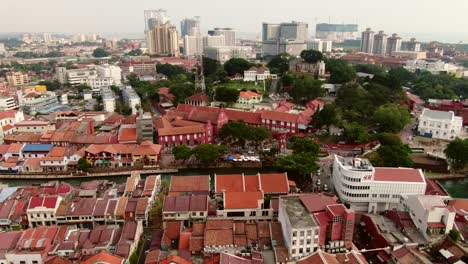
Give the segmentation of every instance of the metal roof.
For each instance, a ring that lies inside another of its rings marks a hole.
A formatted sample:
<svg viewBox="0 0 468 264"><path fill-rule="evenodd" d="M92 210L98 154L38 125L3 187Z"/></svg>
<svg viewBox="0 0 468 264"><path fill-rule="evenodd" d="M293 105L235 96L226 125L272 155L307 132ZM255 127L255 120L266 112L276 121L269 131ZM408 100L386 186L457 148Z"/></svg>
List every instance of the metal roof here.
<svg viewBox="0 0 468 264"><path fill-rule="evenodd" d="M24 152L33 151L43 152L50 151L53 147L55 145L51 144L26 144L22 150Z"/></svg>

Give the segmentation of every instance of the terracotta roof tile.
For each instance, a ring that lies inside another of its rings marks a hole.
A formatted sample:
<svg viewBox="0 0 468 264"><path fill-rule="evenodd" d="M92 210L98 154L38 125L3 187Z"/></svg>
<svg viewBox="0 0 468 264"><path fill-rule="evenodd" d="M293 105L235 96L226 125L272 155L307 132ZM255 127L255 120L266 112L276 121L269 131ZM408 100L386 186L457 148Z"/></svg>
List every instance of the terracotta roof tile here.
<svg viewBox="0 0 468 264"><path fill-rule="evenodd" d="M205 192L209 192L209 177L208 175L204 175L202 176L172 176L171 179L170 187L169 192L190 192L194 193Z"/></svg>
<svg viewBox="0 0 468 264"><path fill-rule="evenodd" d="M263 198L263 193L261 192L225 192L223 202L224 200L224 208L227 209L253 209L260 208L260 204L259 201L264 199Z"/></svg>

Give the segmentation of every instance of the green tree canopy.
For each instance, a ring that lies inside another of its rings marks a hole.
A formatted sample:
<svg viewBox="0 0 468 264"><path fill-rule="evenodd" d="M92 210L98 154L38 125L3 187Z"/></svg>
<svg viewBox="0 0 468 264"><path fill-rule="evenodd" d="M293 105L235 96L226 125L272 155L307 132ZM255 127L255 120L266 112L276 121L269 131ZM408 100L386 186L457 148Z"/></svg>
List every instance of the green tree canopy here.
<svg viewBox="0 0 468 264"><path fill-rule="evenodd" d="M379 107L375 112L373 118L374 122L377 124L379 131L384 132L393 132L395 133L400 131L409 123L411 118L408 111L407 107L399 104L395 104L389 103L391 104L386 104Z"/></svg>
<svg viewBox="0 0 468 264"><path fill-rule="evenodd" d="M203 57L203 67L204 75L207 77L215 75L218 71L222 68L220 63L219 62L219 61L206 57Z"/></svg>
<svg viewBox="0 0 468 264"><path fill-rule="evenodd" d="M143 53L141 49L134 49L127 53L128 56L139 56L143 55Z"/></svg>
<svg viewBox="0 0 468 264"><path fill-rule="evenodd" d="M226 72L228 76L232 76L236 74L237 73L243 74L245 70L248 70L252 65L253 64L244 59L240 58L233 58L224 63L224 69Z"/></svg>
<svg viewBox="0 0 468 264"><path fill-rule="evenodd" d="M107 51L102 48L97 48L93 51L92 55L93 57L98 58L107 57L111 55L111 53Z"/></svg>
<svg viewBox="0 0 468 264"><path fill-rule="evenodd" d="M191 148L185 145L179 145L174 147L173 146L172 152L176 160L184 160L184 161L188 159L193 155L192 150Z"/></svg>
<svg viewBox="0 0 468 264"><path fill-rule="evenodd" d="M463 170L468 163L468 139L464 139L456 138L456 139L450 142L447 146L444 152L446 155L452 170L456 171Z"/></svg>
<svg viewBox="0 0 468 264"><path fill-rule="evenodd" d="M294 179L296 179L304 181L308 181L310 178L310 174L315 171L320 167L316 164L317 156L312 156L308 153L300 153L298 154L294 154L286 156L281 158L277 161L276 166L278 169L287 171L290 176ZM298 177L294 177L297 175Z"/></svg>
<svg viewBox="0 0 468 264"><path fill-rule="evenodd" d="M326 62L326 70L330 72L331 73L330 82L336 84L341 84L346 83L351 81L355 78L356 74L356 73L355 69L346 62L346 61L338 59L328 59Z"/></svg>
<svg viewBox="0 0 468 264"><path fill-rule="evenodd" d="M289 69L289 65L290 55L286 53L285 53L274 56L269 62L268 61L267 67L269 67L271 72L274 73L282 74L288 71Z"/></svg>
<svg viewBox="0 0 468 264"><path fill-rule="evenodd" d="M300 57L305 61L308 63L316 63L322 60L323 60L323 53L317 50L310 49L308 50L304 50L300 53Z"/></svg>
<svg viewBox="0 0 468 264"><path fill-rule="evenodd" d="M380 74L385 74L386 72L385 68L382 67L377 65L359 64L354 66L356 71L358 72L362 72L370 74L375 74L373 75Z"/></svg>
<svg viewBox="0 0 468 264"><path fill-rule="evenodd" d="M368 142L369 134L368 136L367 128L359 123L353 122L352 123L348 123L344 125L344 132L343 134L344 138L348 143L353 144L358 143L360 144Z"/></svg>
<svg viewBox="0 0 468 264"><path fill-rule="evenodd" d="M320 148L319 144L312 140L308 138L292 137L290 140L291 145L288 147L293 150L293 154L308 153L312 155L313 156L318 156L318 155Z"/></svg>
<svg viewBox="0 0 468 264"><path fill-rule="evenodd" d="M216 88L215 100L223 102L230 104L234 103L238 100L240 93L240 91L236 89L232 88L228 88L224 86L220 86Z"/></svg>
<svg viewBox="0 0 468 264"><path fill-rule="evenodd" d="M169 90L174 96L175 94L175 98L173 101L174 105L184 101L186 98L194 94L194 85L191 83L172 83L174 84L170 84Z"/></svg>
<svg viewBox="0 0 468 264"><path fill-rule="evenodd" d="M321 88L322 82L309 75L305 75L303 76L298 76L294 79L293 86L290 92L290 96L291 95L295 101L308 101L316 98L323 95L325 91Z"/></svg>
<svg viewBox="0 0 468 264"><path fill-rule="evenodd" d="M52 91L57 90L61 88L61 84L56 80L52 81L41 81L37 84L39 85L43 85L47 87L47 90Z"/></svg>
<svg viewBox="0 0 468 264"><path fill-rule="evenodd" d="M196 146L193 150L193 152L196 158L200 161L206 164L206 163L213 162L219 159L224 152L225 154L226 148L226 147L221 145L203 144Z"/></svg>
<svg viewBox="0 0 468 264"><path fill-rule="evenodd" d="M87 171L91 166L91 165L87 160L86 158L80 158L78 161L78 169L82 171Z"/></svg>
<svg viewBox="0 0 468 264"><path fill-rule="evenodd" d="M230 144L235 144L244 147L247 142L253 142L257 147L267 140L271 138L271 132L265 127L252 127L241 121L233 121L224 125L221 129L219 133L220 137L225 143Z"/></svg>
<svg viewBox="0 0 468 264"><path fill-rule="evenodd" d="M187 71L186 69L176 65L166 64L168 63L164 64L157 64L156 66L156 70L157 72L165 75L170 79L171 79L178 75L187 73Z"/></svg>
<svg viewBox="0 0 468 264"><path fill-rule="evenodd" d="M333 124L337 124L338 122L338 118L336 106L335 104L326 104L321 111L316 111L313 116L312 119L312 125L316 127L317 128L321 128L325 126L328 130L331 125Z"/></svg>
<svg viewBox="0 0 468 264"><path fill-rule="evenodd" d="M412 167L413 163L409 155L411 151L408 146L404 145L382 145L376 152L376 154L370 159L372 164L377 167Z"/></svg>

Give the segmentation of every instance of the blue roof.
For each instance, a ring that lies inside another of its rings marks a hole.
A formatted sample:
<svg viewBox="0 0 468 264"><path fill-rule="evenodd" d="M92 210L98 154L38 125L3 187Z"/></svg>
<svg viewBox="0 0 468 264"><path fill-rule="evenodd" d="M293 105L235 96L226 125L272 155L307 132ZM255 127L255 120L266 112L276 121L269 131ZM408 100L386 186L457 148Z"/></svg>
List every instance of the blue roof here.
<svg viewBox="0 0 468 264"><path fill-rule="evenodd" d="M22 151L25 152L48 152L52 149L54 145L52 144L27 144L23 147Z"/></svg>

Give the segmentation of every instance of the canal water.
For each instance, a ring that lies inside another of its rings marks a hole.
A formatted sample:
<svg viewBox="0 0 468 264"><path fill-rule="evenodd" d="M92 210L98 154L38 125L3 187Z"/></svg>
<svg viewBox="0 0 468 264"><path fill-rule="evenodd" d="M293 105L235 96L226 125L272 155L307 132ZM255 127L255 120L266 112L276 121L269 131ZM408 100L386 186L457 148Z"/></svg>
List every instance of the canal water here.
<svg viewBox="0 0 468 264"><path fill-rule="evenodd" d="M163 179L167 179L173 175L187 176L190 175L212 175L211 179L214 180L214 174L238 174L243 173L247 175L253 175L260 172L267 173L282 173L272 168L261 168L263 169L255 168L221 168L219 169L182 169L177 173L167 174L163 174ZM452 197L457 198L468 198L468 178L465 179L447 180L440 181L441 185L447 190ZM88 178L72 179L60 180L68 183L74 186L79 186L80 183L84 181L101 180L106 180L118 183L124 183L127 177L101 177L97 178ZM1 180L0 183L8 184L10 186L20 186L44 183L51 180L20 180L16 179L14 180Z"/></svg>

